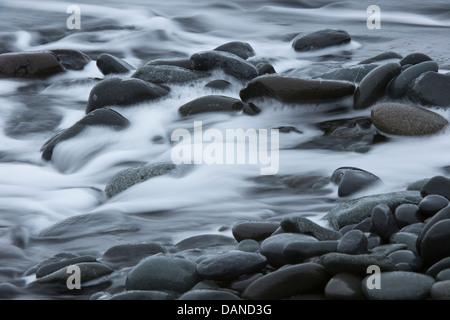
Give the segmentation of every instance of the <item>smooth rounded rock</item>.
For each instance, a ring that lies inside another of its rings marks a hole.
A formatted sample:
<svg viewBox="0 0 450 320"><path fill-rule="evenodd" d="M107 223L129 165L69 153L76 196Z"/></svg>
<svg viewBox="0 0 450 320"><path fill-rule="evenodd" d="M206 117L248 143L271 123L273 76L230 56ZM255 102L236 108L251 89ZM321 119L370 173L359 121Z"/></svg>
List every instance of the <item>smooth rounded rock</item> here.
<svg viewBox="0 0 450 320"><path fill-rule="evenodd" d="M418 238L418 235L412 233L404 232L398 232L396 233L395 233L390 237L389 242L392 244L401 244L406 245L406 249L407 249L416 253L418 252L416 247L416 243Z"/></svg>
<svg viewBox="0 0 450 320"><path fill-rule="evenodd" d="M336 252L338 247L338 241L328 240L330 241L319 241L315 242L307 241L302 242L298 241L289 243L284 247L283 252L287 263L291 264L295 264L303 262L307 259L313 257L319 256L328 253L332 252Z"/></svg>
<svg viewBox="0 0 450 320"><path fill-rule="evenodd" d="M267 263L266 257L257 253L246 252L235 250L227 252L208 256L200 261L197 266L197 272L203 279L214 280L230 280L235 279L242 275L248 274L260 271Z"/></svg>
<svg viewBox="0 0 450 320"><path fill-rule="evenodd" d="M433 61L427 61L412 66L401 72L397 77L393 79L389 85L388 90L390 97L394 98L398 98L403 97L406 93L409 84L422 74L426 72L431 71L438 72L439 67L437 63Z"/></svg>
<svg viewBox="0 0 450 320"><path fill-rule="evenodd" d="M251 57L255 56L256 53L249 43L238 41L232 41L219 46L214 49L216 51L221 51L231 53L236 55L245 60Z"/></svg>
<svg viewBox="0 0 450 320"><path fill-rule="evenodd" d="M120 74L127 73L135 69L135 68L123 60L113 55L105 53L102 53L97 57L96 64L98 68L104 75L115 74Z"/></svg>
<svg viewBox="0 0 450 320"><path fill-rule="evenodd" d="M378 99L382 97L390 81L401 72L401 67L399 63L389 63L384 65L379 66L368 73L362 80L356 90L354 96L354 109L365 109L376 103Z"/></svg>
<svg viewBox="0 0 450 320"><path fill-rule="evenodd" d="M363 276L367 274L367 270L369 266L374 265L378 266L382 272L389 271L395 271L396 269L394 261L390 258L384 255L372 254L363 254L355 255L340 253L329 253L321 256L320 262L330 274L346 273L350 273Z"/></svg>
<svg viewBox="0 0 450 320"><path fill-rule="evenodd" d="M450 267L439 272L436 277L436 281L443 281L450 280Z"/></svg>
<svg viewBox="0 0 450 320"><path fill-rule="evenodd" d="M226 235L218 234L200 234L202 235L197 235L186 238L180 241L175 244L175 248L179 251L194 249L219 248L217 247L235 247L237 244L236 240Z"/></svg>
<svg viewBox="0 0 450 320"><path fill-rule="evenodd" d="M314 237L302 234L290 233L283 233L279 234L273 235L265 239L261 244L260 249L260 253L267 257L268 263L272 265L277 267L282 266L288 263L285 256L283 252L285 247L290 243L299 242L317 242L318 240Z"/></svg>
<svg viewBox="0 0 450 320"><path fill-rule="evenodd" d="M86 128L93 126L104 126L114 130L122 130L128 127L130 124L129 120L124 117L119 113L109 108L103 108L101 109L97 109L89 113L70 127L56 134L51 138L45 142L41 148L43 159L49 161L51 160L55 147L60 143L76 136Z"/></svg>
<svg viewBox="0 0 450 320"><path fill-rule="evenodd" d="M391 272L382 272L380 275L380 289L370 289L367 284L370 276L363 279L363 290L369 300L423 300L429 297L431 288L436 281L430 276L413 272L397 271Z"/></svg>
<svg viewBox="0 0 450 320"><path fill-rule="evenodd" d="M442 176L434 176L425 183L420 190L421 194L424 198L428 196L429 195L439 195L446 198L448 200L450 200L450 179L446 177Z"/></svg>
<svg viewBox="0 0 450 320"><path fill-rule="evenodd" d="M416 223L423 222L424 218L421 213L421 210L419 206L414 204L403 204L399 206L398 206L395 211L394 213L395 219L397 222L397 224L400 229L406 226Z"/></svg>
<svg viewBox="0 0 450 320"><path fill-rule="evenodd" d="M230 82L225 80L218 79L208 82L205 86L205 88L208 88L216 90L225 90L230 88L231 87L231 83Z"/></svg>
<svg viewBox="0 0 450 320"><path fill-rule="evenodd" d="M343 235L339 232L322 226L305 217L301 216L293 216L291 217L287 217L282 219L280 223L281 228L287 232L304 234L312 236L321 241L324 240L339 240Z"/></svg>
<svg viewBox="0 0 450 320"><path fill-rule="evenodd" d="M390 207L385 204L380 204L374 208L371 215L372 221L372 226L371 231L379 235L382 239L387 240L391 237L391 235L399 231L395 217L390 208Z"/></svg>
<svg viewBox="0 0 450 320"><path fill-rule="evenodd" d="M400 191L386 194L380 194L367 196L355 199L348 200L341 203L332 208L324 217L335 229L339 229L346 225L358 223L371 216L373 209L380 204L385 204L395 211L396 207L404 203L410 203L417 204L423 199L419 191Z"/></svg>
<svg viewBox="0 0 450 320"><path fill-rule="evenodd" d="M361 169L352 167L342 167L335 170L331 176L330 181L338 185L338 197L345 197L353 194L375 184L381 180L378 177L371 173Z"/></svg>
<svg viewBox="0 0 450 320"><path fill-rule="evenodd" d="M375 105L372 109L371 114L371 118L374 126L380 131L387 134L403 136L423 136L435 134L448 125L448 121L442 116L429 110L419 107L396 103L389 102Z"/></svg>
<svg viewBox="0 0 450 320"><path fill-rule="evenodd" d="M436 278L440 271L450 268L450 257L447 257L440 260L431 266L427 269L426 274Z"/></svg>
<svg viewBox="0 0 450 320"><path fill-rule="evenodd" d="M66 71L65 67L61 64L53 53L47 51L45 52L36 52L14 53L6 53L0 54L0 78L34 78L51 76Z"/></svg>
<svg viewBox="0 0 450 320"><path fill-rule="evenodd" d="M36 272L36 278L40 278L66 267L72 265L80 263L89 262L97 262L97 261L94 257L90 256L79 256L77 257L71 258L60 261L42 265Z"/></svg>
<svg viewBox="0 0 450 320"><path fill-rule="evenodd" d="M247 104L238 99L230 97L218 95L208 95L193 100L184 104L178 110L181 116L187 116L201 113L214 112L223 112L236 113L241 111L245 108Z"/></svg>
<svg viewBox="0 0 450 320"><path fill-rule="evenodd" d="M432 60L428 55L421 53L414 53L410 54L401 59L399 62L402 66L409 65L413 65L427 61L431 61Z"/></svg>
<svg viewBox="0 0 450 320"><path fill-rule="evenodd" d="M430 295L433 300L450 300L450 280L445 280L447 281L440 281L433 284L430 291Z"/></svg>
<svg viewBox="0 0 450 320"><path fill-rule="evenodd" d="M292 45L295 51L303 52L312 50L316 50L321 49L332 46L336 46L348 43L351 41L351 37L346 31L340 30L325 29L305 35L301 34L294 38Z"/></svg>
<svg viewBox="0 0 450 320"><path fill-rule="evenodd" d="M444 208L449 204L449 200L446 198L442 196L435 194L432 194L425 196L422 201L418 204L421 214L422 214L428 217L432 216Z"/></svg>
<svg viewBox="0 0 450 320"><path fill-rule="evenodd" d="M258 71L254 65L234 54L226 52L212 50L214 51L208 51L196 53L190 57L192 68L199 71L208 71L219 68L227 74L232 76L240 80L249 80L258 76Z"/></svg>
<svg viewBox="0 0 450 320"><path fill-rule="evenodd" d="M395 52L390 52L392 51L388 52L384 52L375 56L364 60L359 63L360 64L371 64L377 62L379 62L385 60L398 59L402 59L402 56Z"/></svg>
<svg viewBox="0 0 450 320"><path fill-rule="evenodd" d="M102 258L109 263L116 263L123 264L131 266L135 264L145 257L159 253L167 253L167 249L160 244L156 242L149 242L147 243L132 243L122 244L116 245L107 249Z"/></svg>
<svg viewBox="0 0 450 320"><path fill-rule="evenodd" d="M95 85L90 92L86 109L87 114L96 109L108 106L128 106L158 99L165 96L169 93L170 89L159 85L150 83L139 79L129 78L125 79L115 78L107 78Z"/></svg>
<svg viewBox="0 0 450 320"><path fill-rule="evenodd" d="M339 241L337 248L337 252L349 254L362 254L368 252L368 240L366 235L362 231L358 230L351 230L346 233Z"/></svg>
<svg viewBox="0 0 450 320"><path fill-rule="evenodd" d="M262 241L268 237L280 227L279 223L263 221L245 221L234 224L232 228L232 233L234 237L237 241L241 241L247 239L252 239L258 241Z"/></svg>
<svg viewBox="0 0 450 320"><path fill-rule="evenodd" d="M420 232L418 236L416 244L417 250L417 252L421 254L421 252L422 242L424 237L429 230L431 228L437 223L444 220L449 220L450 218L450 207L447 206L441 210L429 219L427 221L425 225Z"/></svg>
<svg viewBox="0 0 450 320"><path fill-rule="evenodd" d="M408 93L408 97L413 100L415 100L425 105L446 107L450 107L450 90L448 90L450 83L450 76L433 71L429 71L424 73L418 77L410 84Z"/></svg>
<svg viewBox="0 0 450 320"><path fill-rule="evenodd" d="M412 251L408 250L398 250L388 255L396 264L402 263L406 263L410 266L411 270L417 272L421 270L423 266L423 263L422 258Z"/></svg>
<svg viewBox="0 0 450 320"><path fill-rule="evenodd" d="M282 102L289 103L300 103L323 102L339 99L353 94L355 87L352 83L344 81L293 78L276 75L265 75L256 78L249 82L246 87L241 90L239 94L243 101L250 101L255 99L268 98L276 99Z"/></svg>
<svg viewBox="0 0 450 320"><path fill-rule="evenodd" d="M242 295L245 299L254 300L277 300L287 298L293 295L315 293L322 293L326 284L330 278L330 276L320 264L312 263L303 263L298 265L287 266L257 279L246 288Z"/></svg>
<svg viewBox="0 0 450 320"><path fill-rule="evenodd" d="M255 241L257 240L249 239L245 239L241 241L240 241L236 247L236 250L247 252L256 252L258 251L260 247L259 242Z"/></svg>
<svg viewBox="0 0 450 320"><path fill-rule="evenodd" d="M144 65L136 70L131 76L131 78L135 78L143 80L151 83L162 84L181 84L194 81L205 77L209 75L208 73L199 72L186 69L182 67L175 66L159 65Z"/></svg>
<svg viewBox="0 0 450 320"><path fill-rule="evenodd" d="M325 288L325 295L328 299L337 300L365 300L366 298L362 290L361 282L363 278L360 276L348 273L340 273L335 275L330 279Z"/></svg>
<svg viewBox="0 0 450 320"><path fill-rule="evenodd" d="M59 62L68 70L83 70L86 65L91 61L90 57L84 53L77 50L69 49L55 49L49 51L54 54Z"/></svg>
<svg viewBox="0 0 450 320"><path fill-rule="evenodd" d="M446 219L440 221L436 223L430 228L426 232L423 237L421 243L420 251L425 263L429 265L433 264L442 259L450 256L450 219Z"/></svg>
<svg viewBox="0 0 450 320"><path fill-rule="evenodd" d="M195 263L185 259L166 255L154 255L141 260L128 274L126 280L126 290L151 290L164 291L185 292L192 288L201 279L197 272L196 265Z"/></svg>

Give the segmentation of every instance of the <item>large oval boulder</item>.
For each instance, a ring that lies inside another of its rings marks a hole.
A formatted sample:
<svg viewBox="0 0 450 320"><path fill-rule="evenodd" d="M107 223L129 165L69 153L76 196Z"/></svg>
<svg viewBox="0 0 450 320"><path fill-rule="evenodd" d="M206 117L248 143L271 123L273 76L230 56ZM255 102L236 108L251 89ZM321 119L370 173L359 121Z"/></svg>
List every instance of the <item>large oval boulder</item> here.
<svg viewBox="0 0 450 320"><path fill-rule="evenodd" d="M414 106L396 103L383 103L377 105L372 108L371 115L373 125L380 131L387 134L403 136L421 136L434 134L440 131L448 125L448 121L443 117L436 113L426 109Z"/></svg>
<svg viewBox="0 0 450 320"><path fill-rule="evenodd" d="M47 77L66 71L65 67L60 63L55 55L51 52L45 51L47 52L36 52L14 53L8 53L0 54L0 78L28 78Z"/></svg>
<svg viewBox="0 0 450 320"><path fill-rule="evenodd" d="M355 87L352 83L344 81L305 79L286 77L275 75L265 75L252 80L247 86L240 91L240 96L243 101L248 101L266 97L276 99L282 102L289 103L297 103L320 102L342 98L353 94Z"/></svg>
<svg viewBox="0 0 450 320"><path fill-rule="evenodd" d="M170 89L166 87L144 81L145 80L130 78L132 79L111 78L103 80L93 87L90 93L86 109L86 114L96 109L108 106L124 106L136 104L157 99L167 95L169 93Z"/></svg>
<svg viewBox="0 0 450 320"><path fill-rule="evenodd" d="M348 43L351 41L351 37L346 31L340 30L325 29L305 35L301 34L294 38L292 45L295 51L303 52L313 50L322 49L327 47L340 45Z"/></svg>

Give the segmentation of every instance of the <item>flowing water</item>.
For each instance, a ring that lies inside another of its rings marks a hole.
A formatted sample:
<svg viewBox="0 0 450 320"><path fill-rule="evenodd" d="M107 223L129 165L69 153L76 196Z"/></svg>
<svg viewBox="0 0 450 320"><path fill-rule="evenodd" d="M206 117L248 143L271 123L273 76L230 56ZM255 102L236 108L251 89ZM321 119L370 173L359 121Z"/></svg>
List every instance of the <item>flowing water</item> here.
<svg viewBox="0 0 450 320"><path fill-rule="evenodd" d="M450 1L335 1L329 0L275 1L153 1L40 1L0 0L0 52L38 51L56 49L76 49L89 55L93 59L82 71L71 71L42 80L0 79L0 243L3 247L1 276L8 281L7 270L15 270L17 277L28 268L60 252L100 255L114 244L153 240L174 243L189 236L208 233L230 234L230 228L239 221L251 219L278 219L289 214L303 214L321 223L320 219L338 200L336 187L328 181L334 170L343 166L353 166L369 171L381 178L383 184L357 196L403 190L411 182L436 175L446 175L444 168L450 164L450 132L446 131L431 137L411 138L393 137L386 143L377 144L364 153L318 148L300 148L294 147L324 134L315 124L322 121L371 115L369 110L355 111L351 109L351 101L341 101L339 106L332 104L287 105L267 100L258 105L263 111L257 116L218 114L207 114L181 119L177 109L186 102L208 94L218 94L204 87L210 78L186 85L173 85L168 97L129 108L114 108L133 124L123 132L101 127L90 128L74 138L59 144L50 163L42 160L40 148L55 132L70 126L84 116L86 103L95 77L104 78L94 63L98 54L106 52L122 58L136 68L155 58L185 58L196 52L210 50L229 41L241 41L250 43L258 57L268 59L278 73L299 77L307 77L354 64L383 52L394 51L404 56L416 52L425 53L438 62L442 73L450 72ZM195 120L202 121L204 128L227 129L267 129L292 125L303 132L280 133L279 168L277 176L261 176L259 165L195 165L182 177L160 176L137 185L108 200L104 193L105 184L120 170L149 162L171 161L171 151L175 145L170 138L173 131L180 128L192 130ZM328 28L346 30L353 38L347 45L318 52L296 53L291 46L292 39L300 32L311 32ZM81 29L68 30L66 22L70 14L65 11L72 4L81 8ZM366 22L370 15L366 10L372 4L381 8L381 29L369 29ZM232 88L219 94L237 98L244 84L216 70L214 76L231 81ZM293 177L297 187L285 187L277 177ZM450 120L448 110L433 109Z"/></svg>

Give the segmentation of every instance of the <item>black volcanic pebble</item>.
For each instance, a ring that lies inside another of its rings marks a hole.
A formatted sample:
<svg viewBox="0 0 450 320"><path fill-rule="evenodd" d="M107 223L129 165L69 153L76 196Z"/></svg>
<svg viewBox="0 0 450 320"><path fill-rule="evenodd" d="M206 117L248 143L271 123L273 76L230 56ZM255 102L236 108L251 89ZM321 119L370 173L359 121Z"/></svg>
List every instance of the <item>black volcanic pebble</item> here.
<svg viewBox="0 0 450 320"><path fill-rule="evenodd" d="M332 274L345 273L350 273L363 276L367 275L367 270L369 266L374 265L378 266L382 272L387 271L396 271L395 263L392 259L384 255L374 254L363 254L355 255L340 253L329 253L321 256L320 261L327 271Z"/></svg>
<svg viewBox="0 0 450 320"><path fill-rule="evenodd" d="M231 84L231 83L225 80L220 79L216 79L216 80L211 81L204 86L207 88L218 90L224 90L230 88Z"/></svg>
<svg viewBox="0 0 450 320"><path fill-rule="evenodd" d="M423 239L425 235L431 227L432 227L437 223L441 221L450 219L450 207L445 207L428 220L418 236L417 243L417 252L421 254L421 248Z"/></svg>
<svg viewBox="0 0 450 320"><path fill-rule="evenodd" d="M345 44L351 42L351 37L346 31L340 30L325 29L312 33L304 35L305 34L301 34L294 38L292 45L295 50L301 52L322 49L327 47Z"/></svg>
<svg viewBox="0 0 450 320"><path fill-rule="evenodd" d="M125 79L115 78L107 78L95 85L92 89L90 93L86 109L87 114L96 109L108 106L126 106L153 100L166 96L169 93L170 89L159 85L150 83L140 79L130 78Z"/></svg>
<svg viewBox="0 0 450 320"><path fill-rule="evenodd" d="M291 264L295 264L303 262L307 259L313 257L319 256L328 253L332 252L336 252L338 247L339 242L335 240L330 240L328 241L319 241L315 242L307 241L302 242L298 241L293 242L286 245L283 250L284 255L287 263Z"/></svg>
<svg viewBox="0 0 450 320"><path fill-rule="evenodd" d="M428 61L432 61L432 60L429 56L422 53L414 53L406 56L398 62L403 66L408 65L414 65L423 62Z"/></svg>
<svg viewBox="0 0 450 320"><path fill-rule="evenodd" d="M382 239L387 240L391 237L390 236L399 230L397 224L395 217L390 208L386 204L382 204L375 207L372 212L371 216L372 222L372 227L371 231L377 233Z"/></svg>
<svg viewBox="0 0 450 320"><path fill-rule="evenodd" d="M450 85L450 76L437 72L429 71L422 74L413 81L410 84L407 91L407 97L411 100L416 101L421 104L431 106L450 107L450 91L447 89Z"/></svg>
<svg viewBox="0 0 450 320"><path fill-rule="evenodd" d="M303 263L284 267L257 279L248 286L242 294L245 299L256 300L274 300L287 298L299 294L322 293L326 285L330 278L330 274L326 272L322 265L315 263Z"/></svg>
<svg viewBox="0 0 450 320"><path fill-rule="evenodd" d="M285 247L290 244L296 242L319 242L316 238L307 235L294 233L282 233L273 235L265 239L261 244L260 249L260 253L267 257L269 264L278 267L282 266L288 263L285 256L283 252Z"/></svg>
<svg viewBox="0 0 450 320"><path fill-rule="evenodd" d="M422 197L425 197L433 194L442 196L449 200L450 200L450 179L447 178L443 176L434 176L424 184L420 190Z"/></svg>
<svg viewBox="0 0 450 320"><path fill-rule="evenodd" d="M116 130L120 130L124 129L130 125L129 120L124 117L119 113L109 108L103 108L97 109L89 113L80 120L70 127L56 134L51 138L45 142L41 148L42 154L42 158L45 160L50 161L52 157L54 149L58 143L74 137L84 130L85 128L93 126L106 126L109 128Z"/></svg>
<svg viewBox="0 0 450 320"><path fill-rule="evenodd" d="M98 68L104 75L113 74L118 74L127 73L135 68L123 60L111 54L104 53L97 56L96 64Z"/></svg>
<svg viewBox="0 0 450 320"><path fill-rule="evenodd" d="M249 274L260 271L267 263L266 257L258 253L245 252L236 250L234 250L224 253L220 253L208 256L200 261L197 266L197 272L203 279L214 280L230 280L235 279L242 275Z"/></svg>
<svg viewBox="0 0 450 320"><path fill-rule="evenodd" d="M371 173L361 169L352 167L342 167L335 170L332 175L330 179L333 183L338 185L338 195L341 197L345 197L353 194L375 183L381 181L378 177Z"/></svg>
<svg viewBox="0 0 450 320"><path fill-rule="evenodd" d="M426 274L431 276L435 278L442 270L450 268L450 257L446 257L439 261L434 264L427 269Z"/></svg>
<svg viewBox="0 0 450 320"><path fill-rule="evenodd" d="M279 223L272 222L258 221L245 221L235 224L232 228L232 233L235 239L239 242L245 239L252 239L258 241L262 241L268 237L279 227Z"/></svg>
<svg viewBox="0 0 450 320"><path fill-rule="evenodd" d="M330 299L337 300L362 300L366 299L362 289L361 283L363 278L360 276L349 273L340 273L333 276L327 284L325 288L325 296Z"/></svg>
<svg viewBox="0 0 450 320"><path fill-rule="evenodd" d="M221 51L231 53L236 55L245 60L249 58L250 57L255 56L255 52L251 45L245 42L236 41L232 41L219 46L214 49L216 51Z"/></svg>
<svg viewBox="0 0 450 320"><path fill-rule="evenodd" d="M408 250L398 250L388 255L396 264L397 265L400 263L405 263L410 267L411 271L413 271L417 272L421 270L423 265L423 263L422 258L412 251Z"/></svg>
<svg viewBox="0 0 450 320"><path fill-rule="evenodd" d="M450 219L446 219L436 223L430 228L427 231L424 235L421 242L421 254L424 260L425 264L430 265L435 263L442 259L450 256Z"/></svg>
<svg viewBox="0 0 450 320"><path fill-rule="evenodd" d="M449 200L446 198L442 196L436 194L432 194L423 198L423 200L419 203L418 207L419 207L422 214L429 217L433 215L445 207L449 204Z"/></svg>
<svg viewBox="0 0 450 320"><path fill-rule="evenodd" d="M394 213L397 224L399 228L402 228L408 225L410 225L419 222L423 222L424 218L421 214L421 210L418 205L412 204L402 204L395 209L395 213Z"/></svg>
<svg viewBox="0 0 450 320"><path fill-rule="evenodd" d="M280 223L281 228L286 231L289 232L311 235L319 240L336 240L342 237L342 234L339 232L322 226L305 217L301 216L295 216L291 217L287 217L282 219Z"/></svg>
<svg viewBox="0 0 450 320"><path fill-rule="evenodd" d="M401 67L399 63L390 63L383 65L379 66L368 73L362 80L356 90L354 96L354 109L365 109L369 107L373 104L379 99L383 96L390 81L401 72Z"/></svg>
<svg viewBox="0 0 450 320"><path fill-rule="evenodd" d="M337 252L351 254L362 254L368 252L368 240L366 236L362 231L358 230L351 230L344 235L339 241L337 248Z"/></svg>

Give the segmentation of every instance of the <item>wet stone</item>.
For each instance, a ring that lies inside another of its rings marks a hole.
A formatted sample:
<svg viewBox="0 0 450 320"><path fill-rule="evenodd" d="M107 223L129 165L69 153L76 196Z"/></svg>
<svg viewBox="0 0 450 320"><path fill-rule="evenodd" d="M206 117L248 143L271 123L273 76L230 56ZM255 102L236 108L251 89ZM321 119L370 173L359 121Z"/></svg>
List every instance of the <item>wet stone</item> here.
<svg viewBox="0 0 450 320"><path fill-rule="evenodd" d="M147 243L138 243L120 244L109 248L103 255L102 259L107 262L110 263L132 266L139 262L142 259L148 256L153 255L159 253L166 253L167 251L162 245L156 242L151 242Z"/></svg>
<svg viewBox="0 0 450 320"><path fill-rule="evenodd" d="M307 259L313 257L319 256L328 253L332 252L336 252L339 244L339 242L334 240L325 240L316 242L306 241L302 242L298 241L292 242L288 244L284 247L283 252L286 262L290 264L295 264L303 262Z"/></svg>
<svg viewBox="0 0 450 320"><path fill-rule="evenodd" d="M450 257L446 257L439 261L434 264L427 269L426 274L431 276L435 278L438 274L441 271L450 268Z"/></svg>
<svg viewBox="0 0 450 320"><path fill-rule="evenodd" d="M401 59L399 62L402 66L409 65L414 65L423 62L432 60L428 55L421 53L413 53L411 54L410 54Z"/></svg>
<svg viewBox="0 0 450 320"><path fill-rule="evenodd" d="M412 251L408 250L398 250L388 255L396 264L396 265L400 263L406 263L411 269L411 271L419 272L422 268L423 267L423 263L422 258Z"/></svg>
<svg viewBox="0 0 450 320"><path fill-rule="evenodd" d="M443 176L434 176L425 183L420 190L422 196L425 197L429 195L439 195L446 198L448 200L450 200L450 179L447 178Z"/></svg>
<svg viewBox="0 0 450 320"><path fill-rule="evenodd" d="M46 52L13 53L6 53L0 54L0 78L33 78L46 77L61 73L66 71L65 67L60 63L55 55L51 52L46 51Z"/></svg>
<svg viewBox="0 0 450 320"><path fill-rule="evenodd" d="M97 57L96 64L98 68L104 75L115 74L120 74L127 73L135 69L135 68L125 61L113 55L105 53L102 53Z"/></svg>
<svg viewBox="0 0 450 320"><path fill-rule="evenodd" d="M420 252L424 260L425 264L429 265L433 264L442 259L450 256L450 234L448 231L450 228L450 219L446 219L440 221L436 223L428 229L424 235L420 244Z"/></svg>
<svg viewBox="0 0 450 320"><path fill-rule="evenodd" d="M337 252L349 254L362 254L368 252L368 240L366 236L362 231L358 230L351 230L344 235L339 241L337 248Z"/></svg>
<svg viewBox="0 0 450 320"><path fill-rule="evenodd" d="M443 281L450 280L450 268L446 269L445 269L439 272L436 277L436 281Z"/></svg>
<svg viewBox="0 0 450 320"><path fill-rule="evenodd" d="M198 289L196 290L192 290L185 293L178 298L178 300L222 300L226 301L231 300L242 300L237 295L227 291L223 290Z"/></svg>
<svg viewBox="0 0 450 320"><path fill-rule="evenodd" d="M400 229L404 227L415 223L421 222L425 219L422 215L421 210L419 206L414 204L402 204L396 208L394 215L397 222L397 224Z"/></svg>
<svg viewBox="0 0 450 320"><path fill-rule="evenodd" d="M314 237L302 234L290 233L280 233L282 234L273 235L265 239L261 244L260 249L260 253L267 257L268 263L272 265L277 267L282 266L288 263L284 254L283 253L285 247L289 244L295 242L317 242L318 240Z"/></svg>
<svg viewBox="0 0 450 320"><path fill-rule="evenodd" d="M185 259L166 255L160 255L156 255L145 258L139 262L140 263L131 269L127 276L126 283L126 290L151 290L164 291L185 292L192 288L201 279L197 272L195 263Z"/></svg>
<svg viewBox="0 0 450 320"><path fill-rule="evenodd" d="M401 68L400 64L396 63L389 63L384 65L379 66L367 74L360 83L355 92L354 97L354 109L365 109L369 107L373 104L377 102L383 95L390 81L401 72Z"/></svg>
<svg viewBox="0 0 450 320"><path fill-rule="evenodd" d="M255 56L256 53L249 43L237 41L232 41L234 42L229 42L219 46L214 49L216 51L221 51L231 53L236 55L245 60L251 57Z"/></svg>
<svg viewBox="0 0 450 320"><path fill-rule="evenodd" d="M382 272L395 271L396 269L394 261L390 258L384 255L374 254L365 254L353 255L341 253L329 253L322 256L320 260L325 269L332 274L345 273L350 273L363 276L367 274L367 268L372 265L377 265Z"/></svg>
<svg viewBox="0 0 450 320"><path fill-rule="evenodd" d="M422 214L428 217L432 216L438 212L449 204L449 200L446 198L442 196L435 194L431 194L429 195L424 197L424 199L420 202L418 206Z"/></svg>
<svg viewBox="0 0 450 320"><path fill-rule="evenodd" d="M340 273L333 276L327 284L325 288L325 294L327 298L335 300L365 300L366 298L362 290L361 284L363 277L349 273Z"/></svg>
<svg viewBox="0 0 450 320"><path fill-rule="evenodd" d="M412 100L417 101L425 105L446 107L450 107L450 92L448 89L450 86L450 76L446 75L437 72L429 71L424 73L417 78L410 84L408 92L408 97Z"/></svg>
<svg viewBox="0 0 450 320"><path fill-rule="evenodd" d="M197 272L203 279L216 280L228 280L235 279L242 275L258 272L267 264L267 258L260 254L234 250L224 253L208 256L197 264Z"/></svg>
<svg viewBox="0 0 450 320"><path fill-rule="evenodd" d="M285 267L259 278L250 284L245 290L242 295L245 299L256 300L271 300L288 298L288 297L300 294L304 294L323 293L326 284L330 278L330 276L320 264L312 263L303 263Z"/></svg>
<svg viewBox="0 0 450 320"><path fill-rule="evenodd" d="M436 134L448 125L448 121L442 116L437 113L431 111L423 108L404 104L388 102L390 103L381 103L374 106L371 112L371 118L374 125L379 131L386 134L404 136L423 136Z"/></svg>
<svg viewBox="0 0 450 320"><path fill-rule="evenodd" d="M371 173L361 169L352 167L342 167L335 170L332 175L330 179L333 183L338 185L338 195L341 197L345 197L351 195L368 187L380 181L378 177Z"/></svg>
<svg viewBox="0 0 450 320"><path fill-rule="evenodd" d="M291 217L287 217L282 219L280 223L281 228L287 232L304 234L312 236L319 240L336 240L341 238L342 234L337 231L323 227L307 218L302 216L295 216Z"/></svg>
<svg viewBox="0 0 450 320"><path fill-rule="evenodd" d="M351 41L351 37L346 31L340 30L325 29L313 33L307 34L300 34L293 40L292 45L295 51L302 52L321 49L332 46L336 46L348 43Z"/></svg>
<svg viewBox="0 0 450 320"><path fill-rule="evenodd" d="M429 296L431 288L436 281L431 277L426 275L413 272L394 271L392 272L382 272L380 275L380 282L381 284L380 289L369 289L367 285L368 276L363 281L363 290L369 300L421 300L425 299Z"/></svg>
<svg viewBox="0 0 450 320"><path fill-rule="evenodd" d="M430 295L433 300L450 300L450 280L445 280L447 281L440 281L433 284L430 291Z"/></svg>

